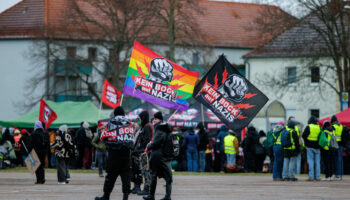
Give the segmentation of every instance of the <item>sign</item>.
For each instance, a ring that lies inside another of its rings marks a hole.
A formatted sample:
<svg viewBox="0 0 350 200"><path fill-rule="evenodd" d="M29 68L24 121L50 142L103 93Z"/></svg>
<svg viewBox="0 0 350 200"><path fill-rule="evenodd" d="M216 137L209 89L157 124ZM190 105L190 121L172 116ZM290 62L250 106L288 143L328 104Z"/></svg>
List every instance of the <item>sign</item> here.
<svg viewBox="0 0 350 200"><path fill-rule="evenodd" d="M209 71L195 87L193 97L211 110L225 124L232 129L238 132L248 125L268 100L268 98L244 77L228 62L226 58L222 55Z"/></svg>
<svg viewBox="0 0 350 200"><path fill-rule="evenodd" d="M51 123L57 119L57 115L55 111L53 111L43 99L40 99L40 104L39 117L39 121L44 122L45 124L45 128L48 129L50 127Z"/></svg>
<svg viewBox="0 0 350 200"><path fill-rule="evenodd" d="M348 108L348 103L349 99L348 96L349 96L348 92L342 92L341 95L341 111L342 111Z"/></svg>
<svg viewBox="0 0 350 200"><path fill-rule="evenodd" d="M113 109L119 106L120 104L120 100L121 92L114 87L106 80L104 81L104 85L102 93L102 102L109 106L113 108Z"/></svg>
<svg viewBox="0 0 350 200"><path fill-rule="evenodd" d="M182 111L187 109L190 106L186 100L192 96L194 86L198 77L198 72L192 72L157 54L144 46L135 40L129 66L123 91L124 94L139 98L154 104L170 109L174 109Z"/></svg>
<svg viewBox="0 0 350 200"><path fill-rule="evenodd" d="M31 173L32 174L34 174L37 169L40 165L41 163L34 149L33 148L31 152L30 152L25 160L25 163L28 169Z"/></svg>

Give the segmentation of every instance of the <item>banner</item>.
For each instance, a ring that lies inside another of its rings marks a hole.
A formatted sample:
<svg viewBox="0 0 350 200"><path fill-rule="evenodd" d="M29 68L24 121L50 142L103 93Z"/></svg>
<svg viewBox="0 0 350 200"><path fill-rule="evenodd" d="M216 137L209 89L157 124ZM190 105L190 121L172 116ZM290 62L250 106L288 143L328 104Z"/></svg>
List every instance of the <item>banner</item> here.
<svg viewBox="0 0 350 200"><path fill-rule="evenodd" d="M119 106L120 104L120 100L121 92L114 87L106 80L104 81L104 85L102 93L102 102L109 106L113 108L113 109Z"/></svg>
<svg viewBox="0 0 350 200"><path fill-rule="evenodd" d="M185 110L190 106L186 100L192 96L194 86L198 77L198 72L192 72L168 60L152 51L135 40L135 41L125 82L123 93L135 97L142 99L149 102L170 109Z"/></svg>
<svg viewBox="0 0 350 200"><path fill-rule="evenodd" d="M228 62L226 58L222 55L214 65L195 87L193 97L200 102L213 111L215 115L231 129L239 132L242 129L247 126L269 99L245 78Z"/></svg>
<svg viewBox="0 0 350 200"><path fill-rule="evenodd" d="M40 102L39 118L39 122L40 121L45 123L45 128L48 129L50 127L51 123L57 119L57 115L56 112L51 109L43 99L41 99Z"/></svg>
<svg viewBox="0 0 350 200"><path fill-rule="evenodd" d="M25 163L28 169L31 173L32 174L34 174L37 169L40 165L41 163L34 149L33 148L31 152L30 152L25 160Z"/></svg>

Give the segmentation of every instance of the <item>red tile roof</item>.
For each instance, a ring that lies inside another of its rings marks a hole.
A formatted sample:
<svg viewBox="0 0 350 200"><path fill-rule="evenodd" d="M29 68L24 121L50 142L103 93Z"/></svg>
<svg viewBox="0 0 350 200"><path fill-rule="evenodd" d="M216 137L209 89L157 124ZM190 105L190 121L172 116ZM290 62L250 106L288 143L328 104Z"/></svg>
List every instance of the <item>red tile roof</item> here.
<svg viewBox="0 0 350 200"><path fill-rule="evenodd" d="M198 0L199 4L204 11L204 15L195 15L196 20L199 25L199 28L204 35L205 43L211 46L233 47L248 48L253 48L258 46L267 41L259 36L259 32L248 28L254 26L254 21L260 14L261 9L267 9L266 5L230 2L223 2L203 0ZM62 28L66 28L67 14L67 8L69 0L22 0L21 2L0 14L0 39L9 38L30 38L44 36L44 30L48 27L55 27L55 35L60 37L66 34ZM278 9L277 7L272 7Z"/></svg>

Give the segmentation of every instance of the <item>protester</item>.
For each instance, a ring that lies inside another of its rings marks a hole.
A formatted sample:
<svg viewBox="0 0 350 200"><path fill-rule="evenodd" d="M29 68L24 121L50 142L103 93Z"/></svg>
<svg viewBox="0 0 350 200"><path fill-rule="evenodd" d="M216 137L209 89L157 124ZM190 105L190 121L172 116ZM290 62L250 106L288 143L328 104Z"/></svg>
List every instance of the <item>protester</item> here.
<svg viewBox="0 0 350 200"><path fill-rule="evenodd" d="M81 166L86 169L90 169L91 168L92 158L92 144L91 144L93 136L92 132L90 131L88 122L83 122L82 121L81 126L78 130L76 135L77 139L76 139L79 152L78 164L80 168Z"/></svg>
<svg viewBox="0 0 350 200"><path fill-rule="evenodd" d="M342 124L340 124L340 123L335 115L334 114L331 118L332 127L334 128L334 131L339 147L337 151L333 152L333 157L335 161L335 180L342 180L343 172L344 174L343 165L343 161L344 137L347 133L345 132L346 128L345 130Z"/></svg>
<svg viewBox="0 0 350 200"><path fill-rule="evenodd" d="M258 170L256 167L256 151L257 147L259 144L259 136L255 128L256 127L250 126L252 127L248 127L248 131L246 136L243 142L244 153L245 169L246 172L257 172Z"/></svg>
<svg viewBox="0 0 350 200"><path fill-rule="evenodd" d="M283 147L284 158L283 162L283 166L282 177L284 181L295 181L299 180L295 177L296 173L297 159L297 154L298 156L300 150L299 137L295 129L293 128L296 126L296 122L294 120L290 120L287 126L285 131L287 131L288 132L287 137L290 137L290 140L291 144Z"/></svg>
<svg viewBox="0 0 350 200"><path fill-rule="evenodd" d="M154 119L153 117L152 123L154 127L154 131L157 127L157 126L163 122L163 116L161 112L158 112L154 114Z"/></svg>
<svg viewBox="0 0 350 200"><path fill-rule="evenodd" d="M123 200L127 200L130 193L131 164L131 151L134 147L134 134L135 134L133 125L125 116L125 112L123 108L119 106L115 108L114 113L114 117L110 119L107 125L107 129L103 131L100 138L106 145L108 153L107 163L106 170L107 174L105 179L103 192L103 196L94 198L96 200L109 200L112 191L116 180L119 175L121 176L122 184Z"/></svg>
<svg viewBox="0 0 350 200"><path fill-rule="evenodd" d="M19 142L21 144L20 149L20 151L22 156L23 166L25 166L25 160L32 149L32 145L30 133L25 129L22 129L21 132L22 135Z"/></svg>
<svg viewBox="0 0 350 200"><path fill-rule="evenodd" d="M209 138L208 134L205 129L203 123L204 125L204 122L199 122L196 128L196 131L199 137L198 153L199 153L198 171L200 172L204 172L206 164L206 153L205 153L207 146L209 142Z"/></svg>
<svg viewBox="0 0 350 200"><path fill-rule="evenodd" d="M105 163L105 161L107 157L106 147L104 143L100 140L101 135L102 131L106 128L102 125L98 127L98 131L97 133L94 137L92 141L92 145L95 147L96 151L96 156L98 164L98 171L99 177L104 177L103 172L103 167Z"/></svg>
<svg viewBox="0 0 350 200"><path fill-rule="evenodd" d="M154 129L153 125L149 122L149 115L147 111L144 111L139 114L139 118L141 123L141 128L140 133L137 138L135 144L134 155L139 158L138 159L141 163L138 163L138 167L140 167L140 164L143 166L148 165L146 164L150 161L148 159L148 155L142 155L145 151L147 144L152 140L153 136ZM144 180L144 188L141 192L140 189L140 185L139 185L135 185L135 192L139 195L148 195L150 190L151 178L151 173L148 167L144 167L138 171L142 172L141 173L141 181L143 176ZM141 182L139 182L139 184L141 184Z"/></svg>
<svg viewBox="0 0 350 200"><path fill-rule="evenodd" d="M321 129L319 125L318 126L318 121L316 117L312 116L311 116L308 122L308 126L304 129L303 136L304 141L307 148L307 159L309 172L308 174L309 178L305 181L320 181L320 147L318 143L319 133L320 135Z"/></svg>
<svg viewBox="0 0 350 200"><path fill-rule="evenodd" d="M56 167L55 149L51 147L49 152L50 154L49 153L50 157L49 155L50 166L52 167ZM57 135L55 132L51 131L50 133L49 131L50 144L54 143L55 140ZM57 132L59 131L58 129Z"/></svg>
<svg viewBox="0 0 350 200"><path fill-rule="evenodd" d="M281 144L281 133L284 129L284 122L279 122L277 126L273 128L273 150L274 154L273 171L273 180L276 181L281 181L282 179L283 160L283 150Z"/></svg>
<svg viewBox="0 0 350 200"><path fill-rule="evenodd" d="M45 174L44 167L46 155L50 147L49 138L48 134L46 133L43 127L42 122L38 121L36 121L34 125L34 131L31 135L32 146L37 154L40 161L41 162L39 167L38 168L35 173L36 175L36 180L35 184L44 184L45 182Z"/></svg>
<svg viewBox="0 0 350 200"><path fill-rule="evenodd" d="M199 139L198 134L194 134L196 133L192 130L194 129L190 129L186 132L183 145L183 147L186 149L187 161L188 172L197 172L198 162L198 151Z"/></svg>
<svg viewBox="0 0 350 200"><path fill-rule="evenodd" d="M263 167L266 156L266 151L264 147L264 141L265 141L267 137L266 138L266 133L264 131L260 130L258 136L258 144L256 146L256 151L255 149L256 156L256 160L255 164L256 166L257 172L262 172Z"/></svg>
<svg viewBox="0 0 350 200"><path fill-rule="evenodd" d="M214 169L214 162L213 164L214 159L213 158L214 152L216 141L215 137L211 137L210 139L209 137L209 145L208 143L207 148L205 152L206 154L206 164L205 171L208 172L212 172Z"/></svg>
<svg viewBox="0 0 350 200"><path fill-rule="evenodd" d="M180 148L180 150L179 154L175 159L173 162L176 166L173 168L177 171L183 171L185 170L187 166L186 161L186 155L185 148ZM179 146L182 147L184 140L184 136L182 132L179 128L174 127L172 131L172 135L176 137L179 142Z"/></svg>
<svg viewBox="0 0 350 200"><path fill-rule="evenodd" d="M16 163L15 163L18 167L18 165L22 165L23 161L22 163L22 158L21 154L20 149L21 144L20 143L21 133L19 129L15 129L14 132L14 140L15 142L13 148L14 146L14 150L16 155Z"/></svg>
<svg viewBox="0 0 350 200"><path fill-rule="evenodd" d="M325 169L324 167L325 178L321 179L327 181L331 181L334 173L335 165L335 160L333 159L334 151L333 149L330 149L330 145L331 137L335 135L334 130L334 129L329 122L327 120L323 122L323 130L327 139L328 139L328 144L322 149L321 150L322 159Z"/></svg>
<svg viewBox="0 0 350 200"><path fill-rule="evenodd" d="M224 139L224 151L226 155L227 159L227 163L231 165L237 164L236 163L236 156L238 152L238 141L237 137L236 137L234 132L230 129L228 132L228 134Z"/></svg>
<svg viewBox="0 0 350 200"><path fill-rule="evenodd" d="M74 151L74 147L73 142L71 137L67 132L68 128L67 125L63 125L59 127L59 130L55 140L51 145L51 147L55 149L55 153L56 161L57 172L58 184L64 184L69 183L70 175L68 170L69 168L69 158L73 155Z"/></svg>
<svg viewBox="0 0 350 200"><path fill-rule="evenodd" d="M172 152L173 150L172 141L169 142L168 138L171 133L171 130L168 124L163 123L157 125L155 130L155 134L154 138L151 143L147 145L147 151L152 151L150 157L151 178L151 182L150 193L149 195L143 197L143 199L148 200L155 200L155 194L157 183L157 178L164 178L166 183L166 192L165 197L161 200L171 200L172 183L173 179L172 180L171 162L171 158L168 152Z"/></svg>
<svg viewBox="0 0 350 200"><path fill-rule="evenodd" d="M226 156L224 152L224 139L228 134L228 133L227 129L225 125L222 125L216 139L216 152L218 156L219 164L219 168L220 172L224 172L226 160Z"/></svg>

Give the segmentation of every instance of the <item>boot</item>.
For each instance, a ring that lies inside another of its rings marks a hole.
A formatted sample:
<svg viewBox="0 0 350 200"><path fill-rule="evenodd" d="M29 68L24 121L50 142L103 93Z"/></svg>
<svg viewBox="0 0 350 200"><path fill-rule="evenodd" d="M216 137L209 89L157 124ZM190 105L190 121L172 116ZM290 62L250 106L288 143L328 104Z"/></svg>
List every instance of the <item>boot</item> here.
<svg viewBox="0 0 350 200"><path fill-rule="evenodd" d="M154 196L152 195L146 195L148 196L143 196L143 199L146 200L155 200Z"/></svg>
<svg viewBox="0 0 350 200"><path fill-rule="evenodd" d="M141 196L149 195L150 193L149 188L144 188L144 190L138 192L137 194Z"/></svg>
<svg viewBox="0 0 350 200"><path fill-rule="evenodd" d="M103 196L99 197L95 197L95 200L109 200L109 196L108 196L104 194Z"/></svg>
<svg viewBox="0 0 350 200"><path fill-rule="evenodd" d="M136 185L131 191L132 194L139 194L137 193L141 192L140 186L138 185Z"/></svg>
<svg viewBox="0 0 350 200"><path fill-rule="evenodd" d="M129 194L125 193L123 195L123 200L128 200L128 198Z"/></svg>

